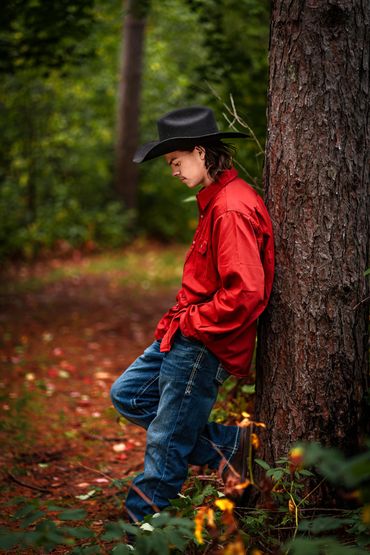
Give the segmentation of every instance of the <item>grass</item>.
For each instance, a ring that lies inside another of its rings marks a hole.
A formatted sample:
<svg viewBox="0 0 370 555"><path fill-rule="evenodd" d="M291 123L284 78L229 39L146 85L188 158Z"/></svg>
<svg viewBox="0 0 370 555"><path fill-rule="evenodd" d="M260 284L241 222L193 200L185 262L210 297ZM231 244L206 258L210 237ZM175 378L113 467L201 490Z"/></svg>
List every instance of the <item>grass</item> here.
<svg viewBox="0 0 370 555"><path fill-rule="evenodd" d="M186 249L183 245L168 246L164 249L159 245L149 246L145 243L139 241L120 252L110 252L64 261L52 260L19 269L15 272L11 267L3 276L4 282L2 286L3 292L7 294L16 294L39 291L46 286L54 284L60 281L80 279L90 275L101 275L119 285L144 289L167 287L180 285L184 258Z"/></svg>

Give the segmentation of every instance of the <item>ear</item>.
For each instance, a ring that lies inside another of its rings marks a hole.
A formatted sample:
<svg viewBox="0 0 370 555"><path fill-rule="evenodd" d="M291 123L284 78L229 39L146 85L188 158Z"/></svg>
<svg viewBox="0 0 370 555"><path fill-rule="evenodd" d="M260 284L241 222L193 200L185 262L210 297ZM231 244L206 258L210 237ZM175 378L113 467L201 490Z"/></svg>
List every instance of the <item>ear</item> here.
<svg viewBox="0 0 370 555"><path fill-rule="evenodd" d="M203 161L205 158L205 151L204 147L200 146L196 146L195 149L199 154L200 157Z"/></svg>

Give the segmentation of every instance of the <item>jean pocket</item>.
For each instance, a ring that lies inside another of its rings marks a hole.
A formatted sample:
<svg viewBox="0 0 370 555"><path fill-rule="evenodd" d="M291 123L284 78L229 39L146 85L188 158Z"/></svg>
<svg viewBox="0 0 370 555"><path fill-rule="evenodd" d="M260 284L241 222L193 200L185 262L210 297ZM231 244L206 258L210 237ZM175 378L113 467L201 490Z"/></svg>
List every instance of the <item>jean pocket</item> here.
<svg viewBox="0 0 370 555"><path fill-rule="evenodd" d="M215 378L216 383L221 386L226 380L230 375L229 372L226 371L220 363L219 366L218 366Z"/></svg>

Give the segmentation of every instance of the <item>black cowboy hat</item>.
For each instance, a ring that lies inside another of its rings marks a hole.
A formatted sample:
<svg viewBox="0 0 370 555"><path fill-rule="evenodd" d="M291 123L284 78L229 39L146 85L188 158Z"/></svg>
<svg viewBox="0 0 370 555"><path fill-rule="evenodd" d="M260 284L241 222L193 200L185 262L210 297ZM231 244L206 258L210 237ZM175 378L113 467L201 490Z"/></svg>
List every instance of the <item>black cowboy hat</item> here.
<svg viewBox="0 0 370 555"><path fill-rule="evenodd" d="M195 106L171 111L157 121L158 132L159 140L150 142L138 148L134 156L133 161L139 163L155 158L170 152L196 144L198 139L207 140L226 138L244 138L248 136L244 133L236 132L220 132L217 126L213 111L207 107Z"/></svg>

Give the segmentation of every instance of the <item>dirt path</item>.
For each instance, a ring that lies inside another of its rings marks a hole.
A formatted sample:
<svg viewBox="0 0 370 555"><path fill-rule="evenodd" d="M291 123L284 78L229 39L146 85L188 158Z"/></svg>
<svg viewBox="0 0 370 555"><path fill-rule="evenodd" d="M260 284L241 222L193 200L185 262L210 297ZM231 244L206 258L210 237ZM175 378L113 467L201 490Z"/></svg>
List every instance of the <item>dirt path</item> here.
<svg viewBox="0 0 370 555"><path fill-rule="evenodd" d="M142 468L145 435L143 431L127 423L117 421L117 415L110 404L109 391L112 382L152 340L155 326L159 318L173 301L177 287L152 287L132 282L122 286L122 272L99 272L52 280L22 292L9 292L9 279L17 281L22 277L22 270L8 274L8 291L1 295L0 334L1 344L0 411L1 419L0 438L3 448L0 452L2 500L18 496L56 500L74 507L83 506L92 514L97 527L105 520L124 516L123 497L116 496L122 488L112 487L112 480L124 478ZM34 269L38 280L51 271L47 264ZM13 508L8 508L0 519L7 522Z"/></svg>

